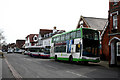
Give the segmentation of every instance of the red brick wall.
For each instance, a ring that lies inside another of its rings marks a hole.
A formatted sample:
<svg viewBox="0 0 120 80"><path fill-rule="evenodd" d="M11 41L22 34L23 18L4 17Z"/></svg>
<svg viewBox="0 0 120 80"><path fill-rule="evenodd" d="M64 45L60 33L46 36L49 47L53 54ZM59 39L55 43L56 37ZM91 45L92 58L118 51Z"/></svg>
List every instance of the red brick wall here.
<svg viewBox="0 0 120 80"><path fill-rule="evenodd" d="M114 2L109 2L109 10L118 7L120 5L120 0L117 5L114 5ZM114 6L113 5L114 5Z"/></svg>
<svg viewBox="0 0 120 80"><path fill-rule="evenodd" d="M89 28L88 27L84 21L83 23L83 27Z"/></svg>
<svg viewBox="0 0 120 80"><path fill-rule="evenodd" d="M21 47L25 44L25 40L16 40L16 47L19 48L23 48Z"/></svg>
<svg viewBox="0 0 120 80"><path fill-rule="evenodd" d="M109 33L108 31L109 37L109 42L113 37L117 37L120 38L120 35L117 34L120 33L120 0L117 5L114 5L114 2L109 2L109 10L110 18L109 16L110 20L109 21L110 23L108 27ZM116 15L117 14L117 18L118 22L116 23L118 23L116 31L114 28L113 30L113 16ZM116 12L117 12L118 13L116 13ZM115 36L115 34L116 34L116 35ZM110 51L110 48L109 49ZM111 53L110 52L110 54L111 54ZM109 56L110 56L110 55L109 54Z"/></svg>
<svg viewBox="0 0 120 80"><path fill-rule="evenodd" d="M115 37L116 37L120 38L120 35L113 35L115 36L110 36L110 40Z"/></svg>
<svg viewBox="0 0 120 80"><path fill-rule="evenodd" d="M113 13L112 15L111 17L110 15L110 33L115 33L120 32L120 0L117 5L114 5L114 2L109 2L109 10L110 14ZM114 13L114 12L118 11L118 15L117 15L118 23L117 21L118 25L117 27L119 28L114 32L113 31L113 16L117 14L117 13ZM119 7L119 8L118 9L118 7Z"/></svg>
<svg viewBox="0 0 120 80"><path fill-rule="evenodd" d="M109 2L109 10L110 14L115 12L118 11L118 15L117 13L113 14L110 16L110 28L109 29L110 33L108 34L120 33L120 0L117 5L114 6L114 2ZM114 33L113 28L113 16L116 15L117 14L117 18L118 22L117 21L118 25L117 28L118 28ZM113 35L115 36L110 36L110 40L109 38L110 41L113 37L117 37L120 38L120 35Z"/></svg>
<svg viewBox="0 0 120 80"><path fill-rule="evenodd" d="M101 57L105 57L106 60L109 60L109 44L108 46L109 42L108 30L109 31L107 26L106 32L105 30L103 37L102 35L102 41L101 39L102 45L102 55L105 55Z"/></svg>

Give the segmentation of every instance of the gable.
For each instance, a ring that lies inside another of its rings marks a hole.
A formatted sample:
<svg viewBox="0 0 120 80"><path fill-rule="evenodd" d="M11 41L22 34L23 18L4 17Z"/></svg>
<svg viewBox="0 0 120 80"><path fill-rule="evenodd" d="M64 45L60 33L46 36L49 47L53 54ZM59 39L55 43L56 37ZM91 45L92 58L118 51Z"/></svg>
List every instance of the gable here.
<svg viewBox="0 0 120 80"><path fill-rule="evenodd" d="M108 20L103 18L99 18L89 17L85 17L81 16L77 26L77 28L79 28L81 24L82 23L80 23L82 19L83 21L83 27L85 27L95 29L101 31L102 31Z"/></svg>

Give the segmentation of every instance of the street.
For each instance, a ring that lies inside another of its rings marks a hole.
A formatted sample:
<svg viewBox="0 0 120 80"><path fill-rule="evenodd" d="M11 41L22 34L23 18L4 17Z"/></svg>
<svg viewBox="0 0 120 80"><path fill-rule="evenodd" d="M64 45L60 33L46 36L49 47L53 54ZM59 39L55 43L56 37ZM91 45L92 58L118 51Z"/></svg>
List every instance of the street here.
<svg viewBox="0 0 120 80"><path fill-rule="evenodd" d="M75 63L71 63L63 61L55 61L54 59L50 59L34 58L27 55L19 54L15 53L11 53L9 54L5 54L5 58L2 61L2 78L90 78L88 79L97 78L116 78L120 77L120 69L118 68L107 68L102 66L98 64L93 64L91 63L87 65L84 65Z"/></svg>

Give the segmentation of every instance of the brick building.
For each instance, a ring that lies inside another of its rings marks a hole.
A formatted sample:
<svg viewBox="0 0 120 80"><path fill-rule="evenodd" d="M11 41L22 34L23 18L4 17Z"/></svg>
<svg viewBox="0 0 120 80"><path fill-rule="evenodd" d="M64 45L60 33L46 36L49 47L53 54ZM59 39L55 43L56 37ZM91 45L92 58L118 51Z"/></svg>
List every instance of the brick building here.
<svg viewBox="0 0 120 80"><path fill-rule="evenodd" d="M109 64L111 65L115 65L119 64L120 58L120 1L118 0L110 0L109 3L109 19L108 17L109 22L108 26L108 30L109 44L108 42L109 48Z"/></svg>
<svg viewBox="0 0 120 80"><path fill-rule="evenodd" d="M108 26L109 25L105 26L102 33L101 34L101 38L102 50L101 49L102 53L102 59L107 60L109 60L109 45L108 47L109 41L109 36L108 35L109 31Z"/></svg>
<svg viewBox="0 0 120 80"><path fill-rule="evenodd" d="M107 60L109 60L109 65L112 66L110 65L115 65L119 64L120 60L120 1L118 0L109 0L109 10L108 14L109 12L108 17L108 26L105 26L103 31L102 34L102 52Z"/></svg>
<svg viewBox="0 0 120 80"><path fill-rule="evenodd" d="M24 44L25 44L25 40L16 40L16 47L20 49L21 49Z"/></svg>

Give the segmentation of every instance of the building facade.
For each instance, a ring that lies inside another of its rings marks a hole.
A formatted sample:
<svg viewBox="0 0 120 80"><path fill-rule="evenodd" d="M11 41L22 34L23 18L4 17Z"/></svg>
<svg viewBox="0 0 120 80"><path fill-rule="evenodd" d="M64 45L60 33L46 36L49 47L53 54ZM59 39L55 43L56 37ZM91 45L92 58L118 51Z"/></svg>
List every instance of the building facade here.
<svg viewBox="0 0 120 80"><path fill-rule="evenodd" d="M36 46L38 42L38 34L29 34L25 39L25 48L29 46Z"/></svg>
<svg viewBox="0 0 120 80"><path fill-rule="evenodd" d="M47 38L48 37L52 36L53 30L47 29L40 29L39 33L38 44L39 46L43 46L45 43L44 44L43 39ZM49 42L49 41L48 40L48 42Z"/></svg>
<svg viewBox="0 0 120 80"><path fill-rule="evenodd" d="M101 35L101 41L102 49L101 47L102 51L101 49L102 53L102 56L101 56L103 60L107 60L108 62L109 58L109 45L108 47L109 41L109 36L108 35L109 31L108 26L109 25L105 26Z"/></svg>
<svg viewBox="0 0 120 80"><path fill-rule="evenodd" d="M110 66L119 64L120 60L120 1L118 0L110 0L109 3L109 16L108 21L109 19L108 31L109 43L108 41L109 49L109 62Z"/></svg>
<svg viewBox="0 0 120 80"><path fill-rule="evenodd" d="M65 30L57 30L55 26L52 31L52 28L51 30L49 29L40 29L39 36L39 41L38 42L39 46L48 47L52 46L51 45L52 37L53 36L57 34L59 34L65 32Z"/></svg>
<svg viewBox="0 0 120 80"><path fill-rule="evenodd" d="M16 46L17 48L22 49L24 44L25 44L25 40L16 40Z"/></svg>

